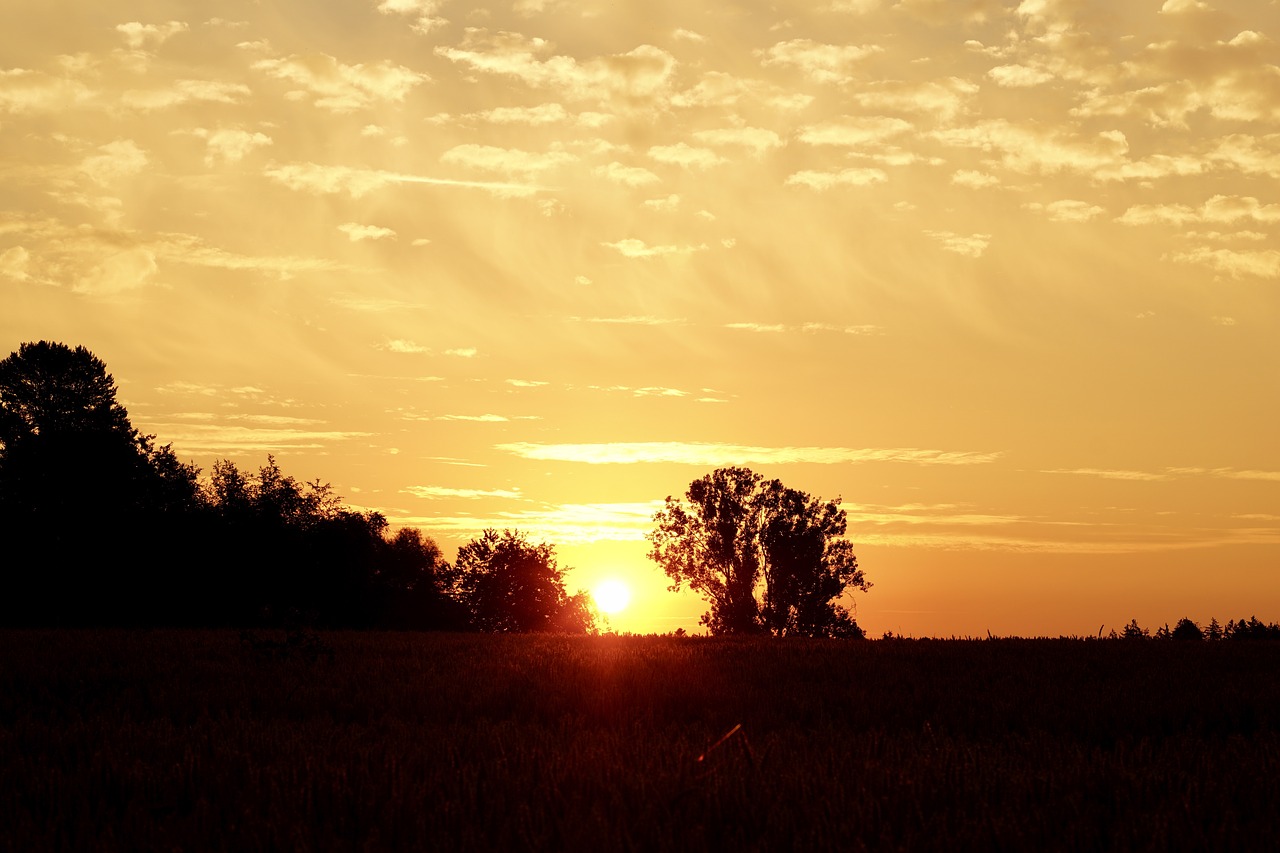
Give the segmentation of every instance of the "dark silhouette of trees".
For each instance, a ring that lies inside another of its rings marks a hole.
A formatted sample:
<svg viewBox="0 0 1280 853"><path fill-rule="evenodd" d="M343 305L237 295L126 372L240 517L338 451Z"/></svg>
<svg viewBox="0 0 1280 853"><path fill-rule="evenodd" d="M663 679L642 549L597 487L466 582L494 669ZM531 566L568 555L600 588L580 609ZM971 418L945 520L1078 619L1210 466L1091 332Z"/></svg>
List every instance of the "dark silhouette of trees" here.
<svg viewBox="0 0 1280 853"><path fill-rule="evenodd" d="M0 363L0 624L91 625L258 625L308 623L316 626L466 628L465 612L439 589L445 564L435 543L414 529L391 534L381 513L352 511L320 480L302 483L283 472L272 456L258 471L245 475L231 461L216 461L206 482L200 482L198 469L134 429L104 363L85 348L44 341L24 344Z"/></svg>
<svg viewBox="0 0 1280 853"><path fill-rule="evenodd" d="M1204 639L1204 634L1198 624L1188 618L1182 618L1176 624L1170 635L1171 639L1178 640L1188 640L1195 641Z"/></svg>
<svg viewBox="0 0 1280 853"><path fill-rule="evenodd" d="M594 627L594 614L586 593L568 594L564 586L563 573L555 558L553 545L533 544L519 531L506 530L501 534L489 528L483 534L460 548L454 566L447 571L446 588L466 608L473 626L482 631L501 632L546 632L585 633Z"/></svg>
<svg viewBox="0 0 1280 853"><path fill-rule="evenodd" d="M754 634L861 637L864 633L839 599L849 587L865 591L871 587L858 565L851 544L845 539L846 517L837 500L826 502L740 467L721 468L691 483L683 500L667 497L664 508L655 515L655 529L647 536L652 546L649 555L672 580L672 591L687 586L707 599L711 607L701 620L713 634Z"/></svg>
<svg viewBox="0 0 1280 853"><path fill-rule="evenodd" d="M200 502L195 467L179 462L169 446L155 447L154 438L135 431L116 397L117 389L103 362L85 348L42 341L23 344L0 363L0 537L7 555L2 608L22 620L135 621L147 610L146 598L174 551Z"/></svg>

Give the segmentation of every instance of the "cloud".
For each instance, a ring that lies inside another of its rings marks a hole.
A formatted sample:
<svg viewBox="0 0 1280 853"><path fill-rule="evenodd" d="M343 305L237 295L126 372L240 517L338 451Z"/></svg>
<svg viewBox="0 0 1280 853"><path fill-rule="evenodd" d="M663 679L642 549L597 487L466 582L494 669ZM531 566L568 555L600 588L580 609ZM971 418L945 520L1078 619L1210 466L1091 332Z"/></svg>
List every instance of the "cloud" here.
<svg viewBox="0 0 1280 853"><path fill-rule="evenodd" d="M467 348L455 348L446 350L444 354L456 357L467 358L473 358L477 355L478 351L475 347L469 347Z"/></svg>
<svg viewBox="0 0 1280 853"><path fill-rule="evenodd" d="M1091 220L1105 213L1104 208L1084 201L1065 199L1052 202L1046 205L1035 203L1025 205L1028 209L1045 213L1052 221L1065 222L1083 222Z"/></svg>
<svg viewBox="0 0 1280 853"><path fill-rule="evenodd" d="M468 143L456 146L444 152L439 159L443 163L460 165L483 170L530 175L555 168L578 160L575 156L563 151L552 151L540 153Z"/></svg>
<svg viewBox="0 0 1280 853"><path fill-rule="evenodd" d="M1145 482L1164 481L1173 479L1172 475L1165 473L1157 473L1129 470L1096 469L1090 468L1080 468L1078 469L1063 469L1045 470L1040 473L1088 476L1115 480Z"/></svg>
<svg viewBox="0 0 1280 853"><path fill-rule="evenodd" d="M747 322L726 323L724 328L762 333L794 333L831 332L854 335L863 335L876 334L881 331L880 327L873 325L844 326L825 323L806 323L798 325L749 323Z"/></svg>
<svg viewBox="0 0 1280 853"><path fill-rule="evenodd" d="M369 64L346 65L327 53L308 56L294 56L256 61L252 67L273 77L301 86L304 92L312 95L316 106L338 113L348 112L373 106L381 101L400 102L416 86L429 79L427 75L387 61Z"/></svg>
<svg viewBox="0 0 1280 853"><path fill-rule="evenodd" d="M553 45L540 38L528 38L512 33L490 34L483 29L468 28L463 44L459 47L437 47L434 53L452 62L460 63L478 72L516 78L532 88L551 89L572 100L591 100L621 108L646 108L662 103L668 98L671 77L677 61L672 55L652 45L641 45L626 53L599 57L581 62L570 56L552 55L545 59L541 58L551 51Z"/></svg>
<svg viewBox="0 0 1280 853"><path fill-rule="evenodd" d="M1053 79L1054 75L1042 69L1017 64L994 67L988 71L988 76L1000 86L1008 88L1020 88L1033 87Z"/></svg>
<svg viewBox="0 0 1280 853"><path fill-rule="evenodd" d="M688 254L706 248L702 246L694 247L690 246L662 245L651 246L636 238L628 238L615 242L602 242L601 245L614 249L626 257L633 258L647 258L668 255Z"/></svg>
<svg viewBox="0 0 1280 853"><path fill-rule="evenodd" d="M1276 279L1280 277L1280 251L1275 250L1253 251L1239 251L1221 248L1196 247L1184 252L1174 253L1171 260L1184 263L1203 265L1236 278L1247 276Z"/></svg>
<svg viewBox="0 0 1280 853"><path fill-rule="evenodd" d="M926 230L924 233L940 242L944 250L968 257L975 258L981 257L990 243L991 234L981 234L961 235L948 231L940 231Z"/></svg>
<svg viewBox="0 0 1280 853"><path fill-rule="evenodd" d="M122 177L128 177L138 173L149 163L148 155L131 140L118 140L98 147L101 153L89 156L82 161L79 168L98 184L107 185Z"/></svg>
<svg viewBox="0 0 1280 853"><path fill-rule="evenodd" d="M411 29L424 35L446 24L446 20L438 17L434 14L443 6L443 0L382 0L377 7L378 11L384 14L398 14L412 19Z"/></svg>
<svg viewBox="0 0 1280 853"><path fill-rule="evenodd" d="M707 145L738 146L750 149L754 154L759 155L766 151L783 145L779 134L769 130L751 127L737 127L705 130L694 132L694 139Z"/></svg>
<svg viewBox="0 0 1280 853"><path fill-rule="evenodd" d="M14 246L0 254L0 275L18 281L27 281L30 277L27 270L31 254L23 246Z"/></svg>
<svg viewBox="0 0 1280 853"><path fill-rule="evenodd" d="M330 166L311 163L293 163L282 165L272 165L263 172L266 176L293 190L325 194L347 193L354 199L389 186L412 184L483 189L500 196L528 196L545 188L537 184L460 180L439 178L341 166Z"/></svg>
<svg viewBox="0 0 1280 853"><path fill-rule="evenodd" d="M1242 220L1268 224L1280 222L1280 204L1263 205L1255 197L1215 195L1197 209L1183 204L1134 205L1115 221L1126 225L1169 224L1180 226L1190 223L1234 224Z"/></svg>
<svg viewBox="0 0 1280 853"><path fill-rule="evenodd" d="M645 207L658 211L667 212L676 210L680 207L681 197L677 194L673 194L663 198L645 200L643 203Z"/></svg>
<svg viewBox="0 0 1280 853"><path fill-rule="evenodd" d="M673 325L683 325L688 322L682 318L665 318L646 315L634 315L619 317L570 317L569 319L575 322L581 322L610 325L635 325L650 326Z"/></svg>
<svg viewBox="0 0 1280 853"><path fill-rule="evenodd" d="M628 442L584 444L542 444L517 442L495 445L498 449L526 459L601 464L667 463L706 466L765 464L837 464L888 461L927 465L963 465L991 463L1002 454L905 448L889 449L855 449L839 447L766 447L694 442Z"/></svg>
<svg viewBox="0 0 1280 853"><path fill-rule="evenodd" d="M226 163L237 163L255 149L273 144L272 138L264 133L225 128L213 131L197 130L196 134L206 140L207 150L205 159L206 165L212 166L219 160Z"/></svg>
<svg viewBox="0 0 1280 853"><path fill-rule="evenodd" d="M1159 11L1162 14L1184 14L1189 12L1202 11L1207 11L1211 9L1209 5L1199 0L1166 0Z"/></svg>
<svg viewBox="0 0 1280 853"><path fill-rule="evenodd" d="M885 182L888 178L882 170L875 168L849 168L836 172L827 172L807 170L792 174L785 181L786 185L806 186L821 191L840 186L865 186Z"/></svg>
<svg viewBox="0 0 1280 853"><path fill-rule="evenodd" d="M124 91L119 97L119 103L128 108L145 112L166 109L193 102L235 104L250 94L250 88L242 84L208 80L181 79L164 88L141 90L132 89Z"/></svg>
<svg viewBox="0 0 1280 853"><path fill-rule="evenodd" d="M9 113L53 112L75 108L92 102L95 95L83 82L63 77L54 77L44 73L26 69L15 68L0 71L0 108Z"/></svg>
<svg viewBox="0 0 1280 853"><path fill-rule="evenodd" d="M656 161L668 164L677 165L687 169L704 169L726 162L711 149L693 147L683 142L674 145L649 147L648 156Z"/></svg>
<svg viewBox="0 0 1280 853"><path fill-rule="evenodd" d="M430 348L418 344L410 340L402 339L394 339L379 347L395 353L408 354L419 354L431 352Z"/></svg>
<svg viewBox="0 0 1280 853"><path fill-rule="evenodd" d="M961 186L978 189L1000 184L1000 179L987 173L971 170L958 170L952 175L951 183Z"/></svg>
<svg viewBox="0 0 1280 853"><path fill-rule="evenodd" d="M132 49L139 49L148 46L158 46L177 34L188 30L188 24L178 21L170 21L164 24L144 24L135 21L118 25L114 28L124 37L126 45Z"/></svg>
<svg viewBox="0 0 1280 853"><path fill-rule="evenodd" d="M853 95L853 102L866 109L877 112L890 112L931 115L941 122L950 122L957 116L967 111L969 102L976 96L980 88L977 84L959 77L950 77L941 80L920 82L886 81L873 83Z"/></svg>
<svg viewBox="0 0 1280 853"><path fill-rule="evenodd" d="M1034 174L1054 174L1065 171L1105 178L1118 179L1125 176L1123 168L1127 162L1128 143L1122 131L1110 130L1091 135L1079 135L1044 127L1015 125L1004 119L981 121L973 126L948 128L934 131L933 136L945 145L1001 152L1004 166L1012 171Z"/></svg>
<svg viewBox="0 0 1280 853"><path fill-rule="evenodd" d="M593 170L595 174L622 185L634 187L657 182L659 181L658 175L642 167L626 166L615 161L605 166L597 167Z"/></svg>
<svg viewBox="0 0 1280 853"><path fill-rule="evenodd" d="M569 117L569 113L558 103L548 103L532 107L500 107L474 114L479 118L495 124L517 124L542 125L565 122Z"/></svg>
<svg viewBox="0 0 1280 853"><path fill-rule="evenodd" d="M92 295L111 296L144 287L157 270L156 256L149 248L138 246L110 255L75 283L72 288L73 292Z"/></svg>
<svg viewBox="0 0 1280 853"><path fill-rule="evenodd" d="M396 235L395 231L389 228L367 225L363 225L353 222L350 222L337 226L337 230L346 234L351 242L370 240L376 241L386 238L394 239Z"/></svg>
<svg viewBox="0 0 1280 853"><path fill-rule="evenodd" d="M496 498L518 500L523 500L524 498L519 488L513 489L495 489L491 490L441 487L437 486L410 486L400 491L419 498L430 499L450 498L471 500L486 498Z"/></svg>
<svg viewBox="0 0 1280 853"><path fill-rule="evenodd" d="M882 52L882 48L874 45L840 45L820 43L807 39L794 39L775 44L763 53L763 64L784 66L797 68L812 80L821 83L843 83L853 79L853 67L864 58Z"/></svg>

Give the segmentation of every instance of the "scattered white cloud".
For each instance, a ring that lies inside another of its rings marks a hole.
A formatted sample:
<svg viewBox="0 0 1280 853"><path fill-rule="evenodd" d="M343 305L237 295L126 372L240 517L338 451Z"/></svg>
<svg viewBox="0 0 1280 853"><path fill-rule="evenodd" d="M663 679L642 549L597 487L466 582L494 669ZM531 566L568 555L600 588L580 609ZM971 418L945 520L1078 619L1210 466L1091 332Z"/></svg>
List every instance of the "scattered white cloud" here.
<svg viewBox="0 0 1280 853"><path fill-rule="evenodd" d="M570 113L559 103L548 103L532 107L499 107L474 114L480 119L496 124L523 124L535 126L567 122Z"/></svg>
<svg viewBox="0 0 1280 853"><path fill-rule="evenodd" d="M347 235L350 242L369 241L376 241L389 238L393 240L396 236L396 232L389 228L348 222L336 227L337 229Z"/></svg>
<svg viewBox="0 0 1280 853"><path fill-rule="evenodd" d="M674 145L660 146L653 146L648 151L648 156L658 162L680 166L687 169L706 169L726 161L710 149L693 147L683 142Z"/></svg>
<svg viewBox="0 0 1280 853"><path fill-rule="evenodd" d="M403 339L394 339L388 341L379 348L395 353L408 354L416 354L431 353L430 348L419 344L411 340Z"/></svg>
<svg viewBox="0 0 1280 853"><path fill-rule="evenodd" d="M541 185L526 183L479 181L450 179L334 165L323 165L312 163L291 163L280 165L271 165L263 172L266 176L293 190L324 194L346 193L353 198L359 198L371 192L391 186L416 184L449 187L479 188L500 196L525 196L534 194L544 189Z"/></svg>
<svg viewBox="0 0 1280 853"><path fill-rule="evenodd" d="M143 287L148 284L157 271L156 255L149 249L141 245L111 254L74 284L72 290L77 293L99 296L114 296Z"/></svg>
<svg viewBox="0 0 1280 853"><path fill-rule="evenodd" d="M218 162L235 163L240 161L255 149L272 145L273 141L271 137L260 132L249 132L244 130L220 128L212 131L198 129L195 133L206 141L207 151L205 158L206 165L212 166Z"/></svg>
<svg viewBox="0 0 1280 853"><path fill-rule="evenodd" d="M633 258L649 258L659 256L689 254L704 248L704 246L650 245L636 238L627 238L614 242L604 242L600 244L614 249L626 257Z"/></svg>
<svg viewBox="0 0 1280 853"><path fill-rule="evenodd" d="M122 35L127 46L132 49L138 49L159 46L177 34L188 31L188 24L178 21L170 21L163 24L144 24L135 21L117 25L115 29Z"/></svg>
<svg viewBox="0 0 1280 853"><path fill-rule="evenodd" d="M1030 203L1026 205L1027 209L1044 213L1051 221L1066 222L1087 222L1100 216L1106 211L1102 207L1078 200L1064 199L1045 204L1037 203Z"/></svg>
<svg viewBox="0 0 1280 853"><path fill-rule="evenodd" d="M473 358L478 354L478 350L473 347L468 347L466 348L453 348L445 351L447 355L464 358Z"/></svg>
<svg viewBox="0 0 1280 853"><path fill-rule="evenodd" d="M885 182L888 178L883 170L875 168L849 168L836 172L828 172L807 170L794 173L787 178L785 183L789 185L806 186L816 190L825 190L841 186L866 186Z"/></svg>
<svg viewBox="0 0 1280 853"><path fill-rule="evenodd" d="M346 65L327 53L258 60L252 67L278 79L300 86L303 97L311 96L316 106L337 113L349 112L370 107L380 102L401 102L414 87L429 79L427 75L385 60L378 63Z"/></svg>
<svg viewBox="0 0 1280 853"><path fill-rule="evenodd" d="M959 170L952 174L951 183L961 186L978 189L1001 184L1000 179L992 175L983 172L972 170Z"/></svg>
<svg viewBox="0 0 1280 853"><path fill-rule="evenodd" d="M28 267L30 259L30 253L22 246L14 246L0 253L0 275L18 281L27 281L30 277L28 271Z"/></svg>
<svg viewBox="0 0 1280 853"><path fill-rule="evenodd" d="M963 235L948 231L925 230L926 234L939 242L944 250L972 258L977 258L983 255L991 240L991 234L979 234Z"/></svg>
<svg viewBox="0 0 1280 853"><path fill-rule="evenodd" d="M627 166L615 161L603 166L594 168L594 173L614 183L632 187L641 186L659 181L658 176L652 172L641 167Z"/></svg>
<svg viewBox="0 0 1280 853"><path fill-rule="evenodd" d="M98 154L91 155L82 161L79 168L96 183L107 185L120 178L132 176L140 172L150 161L146 153L132 140L118 140L98 147Z"/></svg>
<svg viewBox="0 0 1280 853"><path fill-rule="evenodd" d="M673 194L664 198L650 199L643 201L645 207L656 211L667 212L676 210L680 207L681 197L677 194Z"/></svg>
<svg viewBox="0 0 1280 853"><path fill-rule="evenodd" d="M853 79L856 66L864 58L884 51L877 45L839 45L816 42L809 39L794 39L775 44L761 54L764 65L776 65L793 67L801 71L813 81L821 83L843 83Z"/></svg>
<svg viewBox="0 0 1280 853"><path fill-rule="evenodd" d="M447 20L440 18L436 14L444 4L444 0L382 0L377 7L378 11L387 15L398 14L411 20L411 28L418 33L426 34L447 24Z"/></svg>
<svg viewBox="0 0 1280 853"><path fill-rule="evenodd" d="M1008 88L1024 88L1036 86L1054 79L1054 75L1043 69L1014 64L994 67L988 71L988 76L1000 86Z"/></svg>
<svg viewBox="0 0 1280 853"><path fill-rule="evenodd" d="M540 153L468 143L453 147L442 154L439 160L443 163L464 166L481 170L530 175L556 168L575 161L577 157L564 151L552 151Z"/></svg>
<svg viewBox="0 0 1280 853"><path fill-rule="evenodd" d="M1274 279L1280 277L1280 250L1240 251L1222 248L1195 247L1182 252L1177 252L1172 255L1172 261L1206 266L1218 272L1235 277L1249 276Z"/></svg>

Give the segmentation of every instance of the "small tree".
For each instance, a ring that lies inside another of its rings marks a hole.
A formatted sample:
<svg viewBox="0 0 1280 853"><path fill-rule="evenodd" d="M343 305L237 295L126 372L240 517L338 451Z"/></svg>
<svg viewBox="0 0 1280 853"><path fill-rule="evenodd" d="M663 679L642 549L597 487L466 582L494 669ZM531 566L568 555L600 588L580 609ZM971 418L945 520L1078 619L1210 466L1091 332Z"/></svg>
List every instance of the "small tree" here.
<svg viewBox="0 0 1280 853"><path fill-rule="evenodd" d="M847 608L837 602L849 587L866 591L870 586L858 564L850 543L843 538L847 519L837 500L826 502L740 467L722 468L691 483L683 500L667 497L664 508L655 515L655 529L647 536L652 546L649 555L672 580L672 591L688 586L708 600L710 609L701 619L713 634L769 633L778 636L864 636Z"/></svg>
<svg viewBox="0 0 1280 853"><path fill-rule="evenodd" d="M494 529L486 529L483 534L460 548L454 565L445 578L447 588L467 609L476 628L492 632L557 632L584 633L594 628L594 614L585 594L566 594L562 570L555 559L553 546L545 543L532 545L520 531L506 530L500 535Z"/></svg>

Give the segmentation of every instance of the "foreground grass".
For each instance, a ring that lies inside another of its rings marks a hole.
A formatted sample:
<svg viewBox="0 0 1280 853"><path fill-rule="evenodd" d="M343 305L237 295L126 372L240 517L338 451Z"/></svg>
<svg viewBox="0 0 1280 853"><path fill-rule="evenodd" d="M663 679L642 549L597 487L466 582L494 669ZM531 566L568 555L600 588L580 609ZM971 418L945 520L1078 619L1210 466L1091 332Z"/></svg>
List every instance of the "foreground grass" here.
<svg viewBox="0 0 1280 853"><path fill-rule="evenodd" d="M1280 644L1046 641L773 642L662 638L586 638L347 633L322 635L323 646L276 647L229 632L30 632L0 632L0 848L15 850L479 850L1023 849L1054 850L1269 849L1280 828Z"/></svg>

